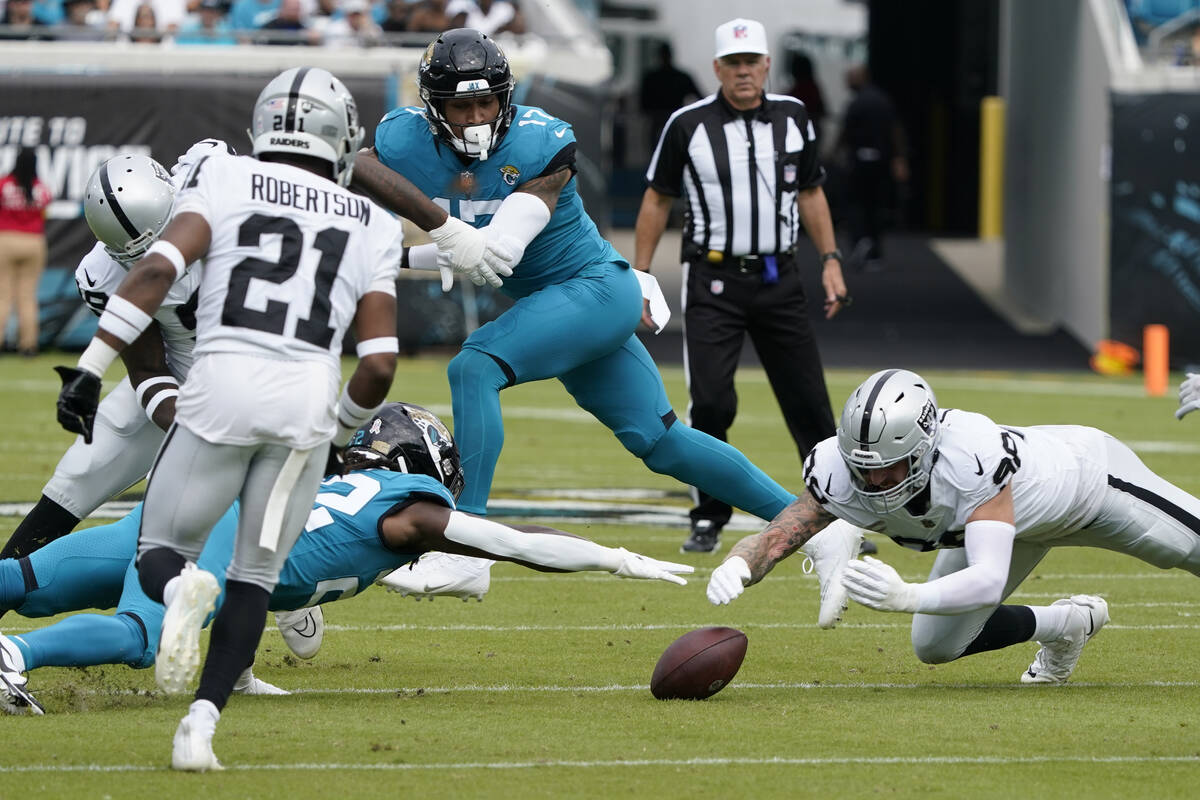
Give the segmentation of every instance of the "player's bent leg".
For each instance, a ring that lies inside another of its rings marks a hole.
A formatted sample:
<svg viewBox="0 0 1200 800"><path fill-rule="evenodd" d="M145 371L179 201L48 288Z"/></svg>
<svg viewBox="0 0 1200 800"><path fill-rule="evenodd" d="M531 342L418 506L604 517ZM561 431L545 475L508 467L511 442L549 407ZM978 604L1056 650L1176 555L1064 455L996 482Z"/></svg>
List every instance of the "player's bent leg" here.
<svg viewBox="0 0 1200 800"><path fill-rule="evenodd" d="M451 389L455 436L466 481L458 506L460 510L481 515L486 514L486 505L495 470L504 442L504 432L499 395L500 390L512 384L515 379L508 365L484 352L465 346L451 361L448 367L448 377Z"/></svg>
<svg viewBox="0 0 1200 800"><path fill-rule="evenodd" d="M119 602L126 572L136 549L137 532L141 512L140 507L116 523L86 529L54 541L23 559L5 562L5 574L15 568L20 571L24 595L15 609L25 617L40 617L89 608L112 608Z"/></svg>
<svg viewBox="0 0 1200 800"><path fill-rule="evenodd" d="M730 504L765 520L771 520L796 497L771 479L735 448L676 421L641 459L652 471L674 477Z"/></svg>

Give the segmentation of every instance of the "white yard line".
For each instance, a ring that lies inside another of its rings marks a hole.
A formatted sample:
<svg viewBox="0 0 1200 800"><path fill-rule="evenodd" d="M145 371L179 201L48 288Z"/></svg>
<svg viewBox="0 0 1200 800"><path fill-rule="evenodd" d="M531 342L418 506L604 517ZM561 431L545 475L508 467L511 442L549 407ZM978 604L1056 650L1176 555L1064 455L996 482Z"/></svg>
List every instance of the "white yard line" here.
<svg viewBox="0 0 1200 800"><path fill-rule="evenodd" d="M1059 764L1143 764L1200 763L1199 755L1171 755L1011 756L854 756L820 757L706 757L670 759L555 760L425 763L318 763L226 764L225 768L231 771L258 772L300 771L319 772L354 770L411 772L418 771L503 770L560 768L569 769L602 769L646 767L804 766L839 766L1016 765ZM106 773L166 771L167 767L158 765L114 764L81 764L75 765L44 764L9 767L0 766L0 773Z"/></svg>

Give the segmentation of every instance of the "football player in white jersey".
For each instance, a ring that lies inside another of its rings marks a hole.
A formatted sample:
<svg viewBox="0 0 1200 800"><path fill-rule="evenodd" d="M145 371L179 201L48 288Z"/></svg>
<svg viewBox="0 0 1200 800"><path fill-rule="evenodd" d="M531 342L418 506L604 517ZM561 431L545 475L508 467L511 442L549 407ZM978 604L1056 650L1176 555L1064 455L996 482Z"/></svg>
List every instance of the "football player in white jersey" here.
<svg viewBox="0 0 1200 800"><path fill-rule="evenodd" d="M807 491L760 533L742 539L710 579L707 596L714 604L728 603L836 517L885 534L905 547L939 551L926 583L906 583L890 565L870 557L848 563L842 580L851 598L873 609L913 614L912 641L917 658L926 663L945 663L967 655L1035 640L1042 646L1020 680L1026 684L1061 684L1069 678L1087 641L1110 620L1106 601L1097 595L1075 595L1046 606L1002 605L1053 546L1091 546L1126 553L1162 569L1176 567L1200 576L1200 501L1152 472L1128 447L1099 429L1080 426L1006 426L974 412L938 408L933 391L919 375L896 369L876 373L854 391L844 407L836 436L819 443L804 462Z"/></svg>
<svg viewBox="0 0 1200 800"><path fill-rule="evenodd" d="M174 400L192 362L195 334L199 273L190 270L171 286L149 329L120 354L128 374L100 403L93 427L77 438L58 463L37 504L20 523L0 553L0 558L19 558L68 533L112 496L144 478L174 417ZM89 227L98 241L77 266L76 281L81 297L98 316L133 264L159 236L169 219L176 192L191 166L203 156L235 151L219 139L203 139L179 157L170 174L156 161L143 155L119 155L99 165L90 177L85 191L84 212ZM324 619L320 607L275 615L283 638L297 656L311 659L321 647Z"/></svg>
<svg viewBox="0 0 1200 800"><path fill-rule="evenodd" d="M299 534L331 457L382 403L392 381L397 351L395 285L404 240L401 224L372 202L346 189L363 135L353 99L342 83L322 68L292 68L273 79L260 93L251 119L254 158L217 155L201 158L188 172L167 227L109 299L96 334L74 369L58 367L65 382L58 401L59 421L82 434L99 398L100 377L122 349L141 335L173 283L190 268L200 272L195 361L176 401L176 417L149 476L138 548L139 581L149 597L167 606L156 662L156 680L167 693L182 693L200 665L199 631L219 592L217 579L193 564L218 516L237 497L242 509L223 607L216 616L199 689L173 740L172 767L184 770L220 769L210 742L237 675L253 660L269 597L288 552ZM352 322L360 361L338 400L342 339Z"/></svg>

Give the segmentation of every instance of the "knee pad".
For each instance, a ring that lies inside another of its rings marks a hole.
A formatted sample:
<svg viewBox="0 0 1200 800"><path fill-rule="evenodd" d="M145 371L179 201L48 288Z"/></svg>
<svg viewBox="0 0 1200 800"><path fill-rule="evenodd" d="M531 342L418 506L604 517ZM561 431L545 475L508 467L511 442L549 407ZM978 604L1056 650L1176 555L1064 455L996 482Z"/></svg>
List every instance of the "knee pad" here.
<svg viewBox="0 0 1200 800"><path fill-rule="evenodd" d="M481 382L497 391L512 385L516 382L515 372L505 361L488 353L472 348L464 348L448 363L447 376L452 389L474 383Z"/></svg>
<svg viewBox="0 0 1200 800"><path fill-rule="evenodd" d="M678 430L683 426L674 425L675 419L673 411L665 421L666 427L656 436L650 436L647 431L638 429L625 430L616 432L617 438L628 451L643 461L649 469L660 474L673 474L680 452L680 434Z"/></svg>
<svg viewBox="0 0 1200 800"><path fill-rule="evenodd" d="M153 644L149 640L145 624L139 616L131 612L119 612L115 617L133 630L142 644L141 652L135 653L130 653L123 663L134 669L144 669L154 665L157 647L157 635Z"/></svg>

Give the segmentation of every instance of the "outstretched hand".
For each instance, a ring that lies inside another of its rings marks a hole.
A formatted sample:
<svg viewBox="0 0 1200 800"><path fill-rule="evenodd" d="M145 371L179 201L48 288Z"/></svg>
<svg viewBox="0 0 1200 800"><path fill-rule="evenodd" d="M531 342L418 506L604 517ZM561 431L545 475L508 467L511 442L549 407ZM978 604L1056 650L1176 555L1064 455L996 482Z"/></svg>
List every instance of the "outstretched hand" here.
<svg viewBox="0 0 1200 800"><path fill-rule="evenodd" d="M687 581L678 575L683 574L689 574L695 571L693 566L665 561L661 561L629 551L624 548L617 548L621 558L621 565L612 573L620 577L636 579L668 581L680 585L686 585Z"/></svg>
<svg viewBox="0 0 1200 800"><path fill-rule="evenodd" d="M510 250L499 242L489 240L485 233L453 217L448 217L444 224L429 233L438 247L438 266L442 270L443 290L448 290L446 270L466 277L476 286L487 284L497 288L503 285L503 277L511 276L514 257Z"/></svg>
<svg viewBox="0 0 1200 800"><path fill-rule="evenodd" d="M915 613L918 609L917 585L905 582L892 566L871 556L867 556L860 560L852 560L847 564L843 577L843 583L851 599L865 606L882 611Z"/></svg>
<svg viewBox="0 0 1200 800"><path fill-rule="evenodd" d="M745 586L751 579L751 571L746 561L741 556L731 556L712 572L706 593L710 602L715 605L727 604L743 593Z"/></svg>

